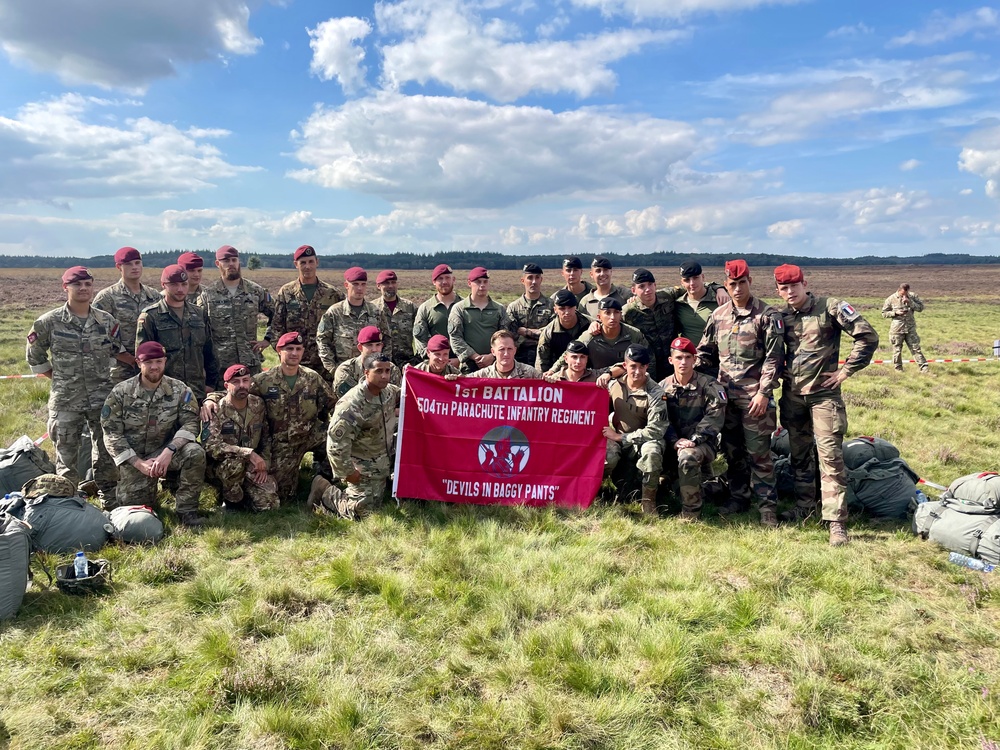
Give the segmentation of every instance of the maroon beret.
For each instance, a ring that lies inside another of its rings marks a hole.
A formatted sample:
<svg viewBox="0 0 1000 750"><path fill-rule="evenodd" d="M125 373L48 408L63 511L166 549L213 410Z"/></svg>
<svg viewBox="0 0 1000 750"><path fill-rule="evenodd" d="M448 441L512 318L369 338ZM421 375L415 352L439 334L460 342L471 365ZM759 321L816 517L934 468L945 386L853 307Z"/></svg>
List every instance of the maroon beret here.
<svg viewBox="0 0 1000 750"><path fill-rule="evenodd" d="M162 270L160 280L162 286L168 283L186 283L188 280L188 274L182 266L174 264L166 267Z"/></svg>
<svg viewBox="0 0 1000 750"><path fill-rule="evenodd" d="M81 266L75 266L66 270L62 276L62 284L65 286L69 284L89 279L92 280L94 278L87 267Z"/></svg>
<svg viewBox="0 0 1000 750"><path fill-rule="evenodd" d="M345 281L350 282L368 281L366 270L360 267L350 267L344 273Z"/></svg>
<svg viewBox="0 0 1000 750"><path fill-rule="evenodd" d="M125 246L116 251L114 258L115 265L117 266L137 260L142 260L138 250L132 247Z"/></svg>
<svg viewBox="0 0 1000 750"><path fill-rule="evenodd" d="M382 337L381 332L377 326L364 326L359 332L357 338L358 344L366 344L380 342L382 341Z"/></svg>
<svg viewBox="0 0 1000 750"><path fill-rule="evenodd" d="M489 278L487 268L479 266L472 269L468 274L468 281L472 282L482 278Z"/></svg>
<svg viewBox="0 0 1000 750"><path fill-rule="evenodd" d="M801 268L796 265L788 264L784 264L774 269L774 277L777 284L794 284L804 281L804 277Z"/></svg>
<svg viewBox="0 0 1000 750"><path fill-rule="evenodd" d="M449 274L454 273L452 269L449 265L445 264L439 264L433 269L432 274L432 282L440 276L444 274Z"/></svg>
<svg viewBox="0 0 1000 750"><path fill-rule="evenodd" d="M670 347L671 350L678 350L687 352L693 355L697 355L697 350L692 341L684 337L677 337L671 342Z"/></svg>
<svg viewBox="0 0 1000 750"><path fill-rule="evenodd" d="M137 360L141 362L153 359L166 358L167 354L165 349L159 342L153 341L146 341L136 348L135 356Z"/></svg>
<svg viewBox="0 0 1000 750"><path fill-rule="evenodd" d="M177 264L187 270L199 269L204 267L204 261L201 256L193 252L183 252L177 259Z"/></svg>
<svg viewBox="0 0 1000 750"><path fill-rule="evenodd" d="M304 340L302 336L299 332L293 331L284 334L279 338L276 345L276 349L281 349L288 345L296 344L299 345L304 345Z"/></svg>
<svg viewBox="0 0 1000 750"><path fill-rule="evenodd" d="M309 245L301 245L293 252L293 263L304 257L312 257L316 256L315 249Z"/></svg>
<svg viewBox="0 0 1000 750"><path fill-rule="evenodd" d="M239 253L237 249L230 245L222 245L216 252L216 260L221 260L229 258L239 257Z"/></svg>
<svg viewBox="0 0 1000 750"><path fill-rule="evenodd" d="M725 273L727 277L732 280L743 278L745 276L749 275L749 267L746 261L741 259L738 259L725 262Z"/></svg>
<svg viewBox="0 0 1000 750"><path fill-rule="evenodd" d="M249 370L245 365L239 364L233 364L224 372L224 382L229 382L235 378L251 374Z"/></svg>
<svg viewBox="0 0 1000 750"><path fill-rule="evenodd" d="M442 351L446 351L450 349L449 339L445 336L440 334L436 334L429 339L427 346L427 350L433 352Z"/></svg>
<svg viewBox="0 0 1000 750"><path fill-rule="evenodd" d="M391 270L382 270L378 275L376 279L376 284L380 284L384 283L388 281L397 281L398 278L395 272Z"/></svg>

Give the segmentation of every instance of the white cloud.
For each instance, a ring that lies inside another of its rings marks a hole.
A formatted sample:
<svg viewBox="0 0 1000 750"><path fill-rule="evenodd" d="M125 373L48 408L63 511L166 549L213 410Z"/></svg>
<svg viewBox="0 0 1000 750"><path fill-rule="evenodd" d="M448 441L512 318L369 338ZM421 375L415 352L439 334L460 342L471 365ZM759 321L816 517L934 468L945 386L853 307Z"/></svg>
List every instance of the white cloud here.
<svg viewBox="0 0 1000 750"><path fill-rule="evenodd" d="M889 48L911 45L930 45L948 41L971 33L1000 32L1000 15L995 9L985 6L974 10L952 16L939 12L934 13L922 29L910 31L904 35L893 38L888 44Z"/></svg>
<svg viewBox="0 0 1000 750"><path fill-rule="evenodd" d="M789 220L776 222L769 225L766 230L768 236L772 238L791 239L801 236L805 231L806 227L805 222L799 219Z"/></svg>
<svg viewBox="0 0 1000 750"><path fill-rule="evenodd" d="M906 213L924 210L930 205L930 200L925 193L913 191L907 192L879 188L866 191L860 196L848 198L842 204L843 213L852 220L857 227L881 223L897 219Z"/></svg>
<svg viewBox="0 0 1000 750"><path fill-rule="evenodd" d="M575 7L598 10L606 16L618 15L634 17L638 19L649 18L658 18L679 19L701 14L731 12L746 10L768 5L794 5L803 0L570 0Z"/></svg>
<svg viewBox="0 0 1000 750"><path fill-rule="evenodd" d="M363 86L367 70L362 64L365 57L365 50L354 43L365 39L372 31L372 25L364 19L351 17L329 19L319 24L313 29L307 29L313 54L310 69L312 73L327 81L336 78L346 93L352 93Z"/></svg>
<svg viewBox="0 0 1000 750"><path fill-rule="evenodd" d="M209 139L227 135L226 131L197 129L182 131L175 126L143 117L130 118L118 125L96 124L95 119L106 120L105 113L117 107L119 103L72 94L67 94L55 99L23 105L12 119L0 116L0 200L57 202L74 199L116 197L123 198L165 197L193 191L214 185L221 180L255 169L229 164ZM103 111L92 116L94 109Z"/></svg>
<svg viewBox="0 0 1000 750"><path fill-rule="evenodd" d="M107 88L142 90L154 79L175 75L178 65L213 59L225 54L244 55L253 54L263 42L249 31L249 7L241 0L91 0L83 2L0 0L0 46L10 59L56 75L65 82L92 84Z"/></svg>
<svg viewBox="0 0 1000 750"><path fill-rule="evenodd" d="M856 37L870 35L874 33L874 29L861 22L853 25L845 25L832 30L826 34L826 38L833 38Z"/></svg>
<svg viewBox="0 0 1000 750"><path fill-rule="evenodd" d="M987 195L992 198L1000 198L1000 134L1000 126L994 126L980 131L969 137L960 153L958 165L960 169L981 177L986 180L985 189Z"/></svg>
<svg viewBox="0 0 1000 750"><path fill-rule="evenodd" d="M672 165L690 158L702 144L693 128L686 124L644 116L623 115L585 109L557 113L540 107L497 106L461 98L413 96L384 92L372 97L350 101L337 108L318 108L294 136L300 142L295 155L306 167L291 174L294 178L332 188L358 190L394 202L426 203L440 206L492 208L511 205L531 198L621 187L636 187L651 191L661 188Z"/></svg>
<svg viewBox="0 0 1000 750"><path fill-rule="evenodd" d="M495 18L486 20L475 14L473 8L455 0L406 0L393 4L383 3L376 6L376 18L381 35L402 34L402 41L383 44L383 78L387 88L398 89L411 80L423 85L431 81L442 84L459 93L481 92L498 101L511 102L532 92L554 93L566 91L584 97L616 88L617 79L608 64L639 51L647 44L669 42L686 36L687 32L680 30L623 29L573 40L518 41L519 29L508 22Z"/></svg>
<svg viewBox="0 0 1000 750"><path fill-rule="evenodd" d="M902 162L899 166L900 171L912 171L921 166L922 162L914 158L912 158Z"/></svg>
<svg viewBox="0 0 1000 750"><path fill-rule="evenodd" d="M974 191L970 188L966 188L959 191L959 194L965 196L972 195Z"/></svg>

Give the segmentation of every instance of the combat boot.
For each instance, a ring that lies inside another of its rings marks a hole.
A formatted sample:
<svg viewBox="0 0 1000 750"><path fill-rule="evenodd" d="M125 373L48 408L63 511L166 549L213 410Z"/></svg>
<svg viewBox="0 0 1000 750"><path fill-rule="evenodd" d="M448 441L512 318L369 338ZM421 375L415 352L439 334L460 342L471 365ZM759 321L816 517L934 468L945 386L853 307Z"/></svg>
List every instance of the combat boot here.
<svg viewBox="0 0 1000 750"><path fill-rule="evenodd" d="M657 487L643 487L642 494L641 506L644 515L656 517L658 514L656 501Z"/></svg>
<svg viewBox="0 0 1000 750"><path fill-rule="evenodd" d="M309 511L317 509L321 502L322 497L325 492L332 485L324 476L317 475L312 482L310 492L306 504L306 510Z"/></svg>
<svg viewBox="0 0 1000 750"><path fill-rule="evenodd" d="M764 508L759 510L759 522L762 527L771 528L777 528L778 524L777 516L773 508Z"/></svg>
<svg viewBox="0 0 1000 750"><path fill-rule="evenodd" d="M700 510L693 510L683 509L678 517L679 522L690 523L697 522L700 518Z"/></svg>
<svg viewBox="0 0 1000 750"><path fill-rule="evenodd" d="M206 519L201 516L195 511L187 511L178 514L178 519L181 525L191 528L199 527L203 525Z"/></svg>
<svg viewBox="0 0 1000 750"><path fill-rule="evenodd" d="M845 523L841 521L832 521L829 523L830 537L830 546L842 546L848 544L849 540Z"/></svg>

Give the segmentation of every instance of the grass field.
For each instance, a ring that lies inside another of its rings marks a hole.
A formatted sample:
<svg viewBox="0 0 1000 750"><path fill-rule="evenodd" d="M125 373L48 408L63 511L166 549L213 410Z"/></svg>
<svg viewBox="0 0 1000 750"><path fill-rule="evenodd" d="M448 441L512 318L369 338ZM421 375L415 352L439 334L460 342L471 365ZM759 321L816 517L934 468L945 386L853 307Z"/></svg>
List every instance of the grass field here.
<svg viewBox="0 0 1000 750"><path fill-rule="evenodd" d="M0 748L870 748L987 748L1000 739L1000 607L993 578L949 565L945 553L896 524L852 521L852 545L831 550L819 524L764 532L747 516L683 526L672 518L649 521L633 506L597 506L585 512L453 506L409 501L356 524L286 508L264 517L214 516L208 528L194 533L175 528L155 549L107 548L115 573L114 592L83 600L34 587L16 619L0 626ZM941 483L1000 464L1000 362L936 365L929 376L875 364L845 385L852 435L880 435L894 442L920 476ZM987 357L1000 331L999 268L910 269L818 269L808 275L814 289L851 298L886 338L876 358L889 359L887 324L878 315L882 299L904 279L930 304L918 319L927 357ZM36 314L59 302L56 273L17 271L0 278L0 374L24 373L24 336ZM0 442L44 432L47 380L0 381ZM517 273L494 273L496 296L507 302L516 296ZM424 273L400 273L403 295L425 297ZM272 288L292 275L252 274Z"/></svg>

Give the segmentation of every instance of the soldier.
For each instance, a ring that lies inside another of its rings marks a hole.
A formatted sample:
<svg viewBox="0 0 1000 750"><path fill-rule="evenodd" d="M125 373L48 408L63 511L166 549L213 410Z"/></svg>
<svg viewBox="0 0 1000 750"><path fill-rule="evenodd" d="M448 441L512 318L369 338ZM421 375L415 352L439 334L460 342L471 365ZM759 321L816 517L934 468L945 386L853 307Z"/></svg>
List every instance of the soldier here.
<svg viewBox="0 0 1000 750"><path fill-rule="evenodd" d="M664 378L670 372L669 357L669 345L674 336L674 300L666 295L657 295L655 276L646 268L638 268L633 273L631 291L633 295L623 308L623 321L641 332L647 340L655 362L655 372Z"/></svg>
<svg viewBox="0 0 1000 750"><path fill-rule="evenodd" d="M275 313L272 319L271 331L274 344L284 334L293 331L300 332L304 338L305 350L302 364L322 375L328 382L332 382L333 375L324 368L319 356L316 333L321 316L328 308L344 299L344 294L337 288L319 279L317 274L318 258L312 246L302 245L293 252L293 264L299 273L297 279L281 286L275 298Z"/></svg>
<svg viewBox="0 0 1000 750"><path fill-rule="evenodd" d="M592 320L598 317L599 303L607 297L616 298L623 307L626 303L629 296L625 290L612 283L612 263L605 257L597 256L592 260L590 274L596 285L594 289L579 300L579 306Z"/></svg>
<svg viewBox="0 0 1000 750"><path fill-rule="evenodd" d="M454 290L454 275L452 269L446 264L439 264L432 271L432 282L437 292L417 308L413 332L414 344L417 356L424 358L428 342L433 335L448 336L448 320L452 307L461 299ZM457 369L460 363L452 352L450 364Z"/></svg>
<svg viewBox="0 0 1000 750"><path fill-rule="evenodd" d="M729 504L718 509L721 514L739 512L749 507L751 496L751 475L753 492L757 498L761 526L777 527L775 477L770 448L771 435L776 428L776 412L773 395L784 362L784 331L782 318L778 311L752 295L750 270L745 260L732 260L725 263L726 289L732 300L712 311L699 347L697 362L719 367L719 382L726 388L727 400L722 442L728 466L727 477L732 498Z"/></svg>
<svg viewBox="0 0 1000 750"><path fill-rule="evenodd" d="M615 365L622 362L626 351L632 344L637 344L648 349L648 342L638 330L622 323L622 305L616 297L608 296L601 300L597 320L590 328L580 336L579 340L588 347L590 366L603 375ZM565 352L551 369L558 370L565 364ZM654 377L652 367L649 376Z"/></svg>
<svg viewBox="0 0 1000 750"><path fill-rule="evenodd" d="M652 360L649 349L642 345L631 345L625 352L625 374L607 384L611 403L610 424L603 428L606 446L605 477L611 479L623 456L628 458L642 474L642 491L641 502L643 513L656 516L656 497L662 466L665 433L667 429L666 409L663 391L647 373Z"/></svg>
<svg viewBox="0 0 1000 750"><path fill-rule="evenodd" d="M400 369L414 360L413 334L417 308L413 301L397 296L398 278L393 270L383 270L377 276L376 285L381 295L373 302L376 309L385 313L389 323L392 346L392 358L395 365Z"/></svg>
<svg viewBox="0 0 1000 750"><path fill-rule="evenodd" d="M188 300L194 304L200 304L200 298L202 289L201 284L203 273L204 261L202 257L195 253L189 251L183 253L178 256L176 264L182 267L188 275Z"/></svg>
<svg viewBox="0 0 1000 750"><path fill-rule="evenodd" d="M564 288L573 294L579 304L583 297L591 293L594 288L588 281L582 279L582 263L579 257L575 256L566 256L563 261L561 273L566 283ZM555 301L555 297L559 290L550 297Z"/></svg>
<svg viewBox="0 0 1000 750"><path fill-rule="evenodd" d="M426 346L427 359L414 366L416 369L440 375L457 375L461 372L453 365L450 356L450 346L448 338L444 335L436 334L429 339Z"/></svg>
<svg viewBox="0 0 1000 750"><path fill-rule="evenodd" d="M164 374L167 362L167 352L159 342L150 341L137 345L136 354L141 374L115 386L105 402L101 414L105 445L119 468L120 476L115 505L141 505L156 506L158 481L163 478L176 481L175 508L180 524L190 527L201 526L205 519L198 514L198 499L204 482L206 461L204 449L196 442L200 426L197 403L190 388L180 381Z"/></svg>
<svg viewBox="0 0 1000 750"><path fill-rule="evenodd" d="M392 470L400 388L389 383L391 364L390 358L384 353L371 353L364 358L365 379L345 395L337 404L327 435L327 451L333 474L345 490L320 477L313 480L308 506L314 509L320 505L348 519L360 519L381 507L386 491L386 482Z"/></svg>
<svg viewBox="0 0 1000 750"><path fill-rule="evenodd" d="M136 347L148 341L159 341L167 352L166 374L183 382L191 388L200 404L204 401L209 386L214 389L219 379L219 369L210 325L204 309L188 300L189 278L181 265L171 265L162 270L160 279L164 292L160 300L142 311L137 322Z"/></svg>
<svg viewBox="0 0 1000 750"><path fill-rule="evenodd" d="M924 311L924 304L916 294L911 294L909 283L902 283L896 293L886 298L882 310L882 317L892 320L890 327L890 340L893 350L893 363L895 371L903 371L902 348L904 340L923 374L929 372L928 363L922 351L919 335L917 333L914 313Z"/></svg>
<svg viewBox="0 0 1000 750"><path fill-rule="evenodd" d="M366 326L358 333L357 346L360 355L339 365L335 374L332 387L335 399L339 399L360 382L364 377L363 361L366 354L383 352L383 343L381 331L375 326ZM391 368L390 382L394 385L401 386L402 376L399 368L394 363Z"/></svg>
<svg viewBox="0 0 1000 750"><path fill-rule="evenodd" d="M152 287L141 283L143 264L139 252L133 247L122 247L115 253L114 262L122 277L119 281L99 292L94 299L93 306L111 314L119 324L121 341L126 350L127 357L117 359L112 363L111 376L115 384L138 374L138 368L134 356L137 321L140 313L144 308L159 301L160 293Z"/></svg>
<svg viewBox="0 0 1000 750"><path fill-rule="evenodd" d="M93 294L93 277L86 267L75 266L62 273L62 284L67 296L67 304L43 314L35 321L27 337L26 358L32 372L51 379L47 429L54 446L57 473L77 486L81 479L78 474L78 456L85 427L89 427L92 438L91 457L95 480L107 503L113 503L117 473L102 440L100 414L104 401L114 385L111 378L112 359L117 359L124 364L131 360L120 338L119 325L112 315L91 305Z"/></svg>
<svg viewBox="0 0 1000 750"><path fill-rule="evenodd" d="M518 336L517 361L530 366L535 364L537 347L541 329L553 319L553 300L541 295L541 288L543 269L535 263L528 263L523 266L521 281L525 293L507 306L507 313Z"/></svg>
<svg viewBox="0 0 1000 750"><path fill-rule="evenodd" d="M849 377L868 365L878 345L878 335L866 320L850 304L833 298L817 297L809 291L800 267L787 264L775 268L774 275L778 294L786 304L782 308L786 353L779 407L781 424L788 429L797 506L781 520L802 520L816 511L816 462L818 454L822 495L822 520L829 522L830 545L837 546L848 543L846 524L848 512L846 500L847 473L843 458L843 438L847 429L847 416L840 385ZM845 364L837 369L842 331L855 340Z"/></svg>
<svg viewBox="0 0 1000 750"><path fill-rule="evenodd" d="M589 383L597 383L599 374L589 367L589 355L587 346L580 341L571 341L566 349L565 367L557 373L544 373L543 378L548 382L560 382L558 381Z"/></svg>
<svg viewBox="0 0 1000 750"><path fill-rule="evenodd" d="M346 297L343 301L330 306L322 316L317 331L317 341L320 359L332 379L338 366L356 355L357 335L363 327L373 325L378 327L382 333L385 352L391 357L392 343L388 316L365 299L367 288L367 273L362 267L351 267L344 272Z"/></svg>
<svg viewBox="0 0 1000 750"><path fill-rule="evenodd" d="M510 319L504 307L493 300L489 295L489 275L485 267L476 267L468 273L468 282L471 292L469 297L456 303L449 313L448 330L451 347L459 359L461 372L469 373L493 364L494 358L490 351L492 334L500 330L512 330Z"/></svg>
<svg viewBox="0 0 1000 750"><path fill-rule="evenodd" d="M680 266L681 286L667 292L675 301L676 328L681 336L692 341L700 341L709 317L718 306L728 301L728 296L723 287L715 282L706 284L703 270L699 261L687 260ZM704 371L715 378L715 372Z"/></svg>
<svg viewBox="0 0 1000 750"><path fill-rule="evenodd" d="M532 366L524 364L516 360L516 352L517 348L515 336L508 330L498 330L492 336L490 342L490 352L494 360L493 364L487 366L465 376L473 378L505 379L512 378L539 379L542 377L542 373ZM453 376L446 376L446 379L453 379Z"/></svg>
<svg viewBox="0 0 1000 750"><path fill-rule="evenodd" d="M268 472L271 456L271 444L268 420L263 399L250 393L252 382L250 370L244 365L237 364L229 367L223 376L227 394L218 402L218 407L206 427L208 436L203 440L207 458L207 479L217 490L227 509L246 509L245 498L249 498L250 510L264 511L278 508L280 504L275 480Z"/></svg>
<svg viewBox="0 0 1000 750"><path fill-rule="evenodd" d="M555 373L555 367L570 343L580 337L586 332L592 321L579 311L576 296L569 289L560 289L553 296L555 318L540 331L536 353L535 368L545 373Z"/></svg>
<svg viewBox="0 0 1000 750"><path fill-rule="evenodd" d="M725 420L726 390L716 381L707 375L695 371L697 351L693 343L685 337L677 337L671 344L671 362L674 372L660 383L664 393L669 421L665 442L670 449L671 466L676 465L679 481L679 492L682 505L681 520L694 521L700 516L702 501L701 479L702 469L710 466L716 455L717 441Z"/></svg>
<svg viewBox="0 0 1000 750"><path fill-rule="evenodd" d="M220 279L202 289L199 304L205 309L213 331L219 370L223 371L233 364L244 364L255 374L261 372L262 358L260 353L269 346L272 337L270 326L274 313L274 305L270 294L265 288L241 275L241 264L238 250L230 245L224 245L217 250L215 264L220 272ZM258 340L258 317L262 314L266 317L268 328L262 339Z"/></svg>

